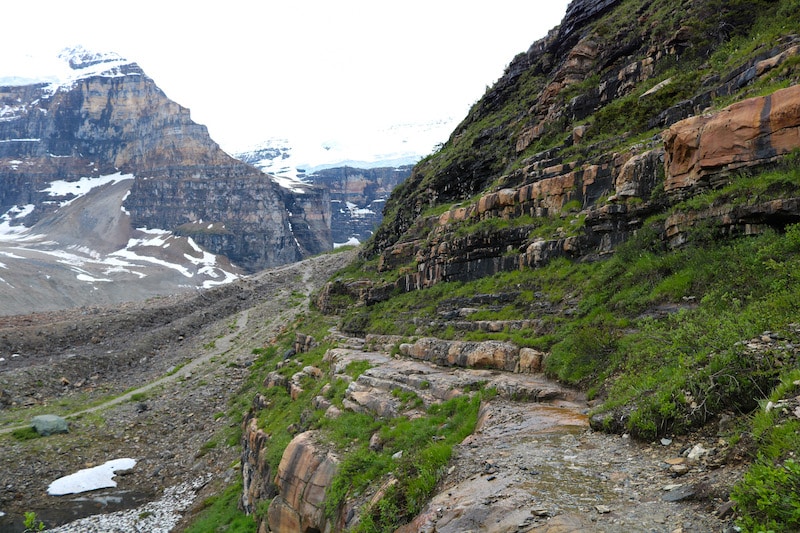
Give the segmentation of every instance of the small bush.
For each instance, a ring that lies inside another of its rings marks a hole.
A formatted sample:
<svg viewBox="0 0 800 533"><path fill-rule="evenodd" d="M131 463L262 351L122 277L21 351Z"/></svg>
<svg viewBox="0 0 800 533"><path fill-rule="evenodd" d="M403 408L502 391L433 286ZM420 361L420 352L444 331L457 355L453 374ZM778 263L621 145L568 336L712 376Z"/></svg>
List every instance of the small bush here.
<svg viewBox="0 0 800 533"><path fill-rule="evenodd" d="M800 464L791 458L781 463L777 464L760 457L750 468L731 495L737 506L737 510L741 515L739 525L746 532L758 532L767 531L778 533L800 531Z"/></svg>

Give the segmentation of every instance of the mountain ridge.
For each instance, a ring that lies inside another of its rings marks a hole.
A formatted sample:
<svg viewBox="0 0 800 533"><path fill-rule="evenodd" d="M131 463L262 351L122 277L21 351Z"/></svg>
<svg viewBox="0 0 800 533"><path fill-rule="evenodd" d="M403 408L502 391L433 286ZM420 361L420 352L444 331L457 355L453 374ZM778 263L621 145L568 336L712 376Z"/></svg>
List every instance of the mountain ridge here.
<svg viewBox="0 0 800 533"><path fill-rule="evenodd" d="M78 47L61 53L59 70L27 85L11 84L5 79L0 91L0 210L5 235L3 239L11 254L22 231L44 236L60 210L70 209L69 202L87 191L79 189L81 183L92 190L100 208L96 216L119 227L106 229L105 236L131 236L140 229L170 232L193 259L169 253L167 242L138 250L149 255L150 261L137 260L140 275L152 266L152 277L139 278L143 288L130 290L129 295L139 298L174 290L181 291L231 279L235 275L287 263L331 248L330 203L325 190L309 185L301 198L282 189L261 171L229 156L209 137L207 127L192 122L189 110L170 100L137 65L114 54L97 54ZM59 267L46 275L56 277L41 287L61 283L74 295L48 301L47 297L30 299L31 308L8 306L3 313L29 311L58 302L118 301L126 291L112 290L109 284L75 285L70 278L109 279L94 256L125 249L127 238L95 239L100 249L90 249L60 231L64 247L77 247L72 259L93 273L78 273ZM115 195L116 208L101 198L103 180L121 173L131 177L126 195ZM194 248L199 246L220 258L197 266ZM14 291L20 282L4 284L4 291ZM165 268L181 272L180 276L163 275ZM210 266L217 263L224 266L225 275ZM198 277L196 283L185 279L184 272ZM38 260L54 257L52 248ZM63 214L78 222L81 214ZM6 270L16 261L7 261Z"/></svg>

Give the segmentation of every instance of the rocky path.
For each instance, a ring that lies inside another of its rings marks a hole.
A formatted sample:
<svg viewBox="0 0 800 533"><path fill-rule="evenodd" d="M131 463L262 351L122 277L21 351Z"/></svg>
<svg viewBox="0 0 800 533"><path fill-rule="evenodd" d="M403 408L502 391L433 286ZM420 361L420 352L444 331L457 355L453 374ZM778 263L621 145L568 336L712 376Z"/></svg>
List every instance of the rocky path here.
<svg viewBox="0 0 800 533"><path fill-rule="evenodd" d="M572 406L522 403L496 399L485 406L479 429L457 448L455 461L439 493L408 530L447 533L474 531L497 532L530 531L551 533L588 531L605 532L720 532L729 530L731 524L717 517L716 511L724 502L700 491L712 491L713 479L722 477L724 481L736 472L711 470L706 456L691 461L683 453L689 441L673 442L666 446L641 444L620 436L597 433L589 430L583 410ZM681 469L672 469L675 464L683 465Z"/></svg>
<svg viewBox="0 0 800 533"><path fill-rule="evenodd" d="M425 406L451 398L455 391L468 391L480 386L496 389L497 395L483 405L476 431L456 447L453 460L437 494L418 517L398 533L531 532L603 532L704 533L733 531L727 492L741 474L741 464L736 461L731 447L710 428L704 433L652 443L635 442L625 436L600 433L590 430L587 415L590 406L582 395L545 379L541 374L492 369L463 368L429 361L447 352L451 361L483 359L475 354L492 354L497 367L516 368L498 354L514 352L498 342L466 343L425 339L400 347L401 354L413 354L417 357L393 356L373 340L347 339L326 354L336 378L347 379L343 371L353 361L369 361L371 366L346 388L344 407L383 418L417 415L398 398L413 393ZM301 519L313 524L314 517L300 513ZM306 479L302 472L294 472L296 479ZM280 530L280 523L270 524L273 530ZM300 503L303 509L315 507Z"/></svg>

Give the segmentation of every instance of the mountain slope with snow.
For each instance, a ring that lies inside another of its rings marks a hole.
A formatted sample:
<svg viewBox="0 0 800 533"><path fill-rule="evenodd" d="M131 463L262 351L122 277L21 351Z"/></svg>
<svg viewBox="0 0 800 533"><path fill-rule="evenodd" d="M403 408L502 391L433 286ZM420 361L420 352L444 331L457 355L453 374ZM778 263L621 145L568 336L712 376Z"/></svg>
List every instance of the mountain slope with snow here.
<svg viewBox="0 0 800 533"><path fill-rule="evenodd" d="M8 211L0 217L0 309L0 315L32 311L43 311L89 305L101 305L140 300L168 293L207 288L234 280L243 273L225 258L203 250L189 237L179 237L165 230L130 227L130 216L121 205L129 192L135 176L118 174L74 182L54 181L46 190L59 204L58 208L29 228L13 224L14 219L36 211L34 205Z"/></svg>
<svg viewBox="0 0 800 533"><path fill-rule="evenodd" d="M209 136L206 127L191 121L189 110L170 100L137 65L114 54L95 54L79 47L64 51L55 61L29 64L18 76L0 78L0 315L94 304L108 304L203 288L229 281L242 274L298 260L332 248L328 193L310 185L299 195L283 190L264 173L227 155Z"/></svg>

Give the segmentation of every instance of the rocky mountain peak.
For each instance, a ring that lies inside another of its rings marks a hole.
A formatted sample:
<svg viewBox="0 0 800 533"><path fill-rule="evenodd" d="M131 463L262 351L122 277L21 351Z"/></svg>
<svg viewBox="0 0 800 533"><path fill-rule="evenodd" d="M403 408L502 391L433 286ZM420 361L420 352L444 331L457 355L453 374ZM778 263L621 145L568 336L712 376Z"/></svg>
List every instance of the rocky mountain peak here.
<svg viewBox="0 0 800 533"><path fill-rule="evenodd" d="M167 241L147 248L157 263L172 265L174 270L200 276L195 284L187 284L183 274L169 280L143 275L140 286L152 280L156 286L143 291L127 291L129 296L178 291L205 284L201 278L209 273L197 261L195 247L236 265L227 272L250 272L295 261L331 248L330 203L324 190L306 187L301 198L277 186L265 173L226 154L209 135L206 127L192 121L190 111L168 98L138 65L114 53L97 53L76 46L63 51L55 62L47 62L44 69L33 68L18 78L0 80L0 218L4 234L17 236L1 239L18 245L23 234L38 255L44 242L62 243L86 252L73 259L85 269L102 255L122 251L128 242L142 240L139 230L153 231L183 239L182 246L193 259L164 252L179 249ZM110 280L105 266L90 267L91 273L59 268L56 276L48 265L42 279ZM41 298L45 304L86 301L76 294L88 288L97 296L97 287L71 283L67 298ZM81 232L66 231L65 219L76 227L91 227L92 242L80 242ZM129 178L117 186L107 185L108 177L121 174ZM0 282L0 289L14 293L18 284ZM76 212L73 202L80 196L84 210ZM115 292L112 302L127 295ZM98 220L104 221L104 227L96 232ZM92 204L85 202L89 190Z"/></svg>
<svg viewBox="0 0 800 533"><path fill-rule="evenodd" d="M114 52L97 52L89 50L80 45L76 46L63 49L58 55L58 58L66 61L71 69L76 70L83 70L103 64L107 67L110 66L116 66L120 63L129 63L126 59Z"/></svg>

